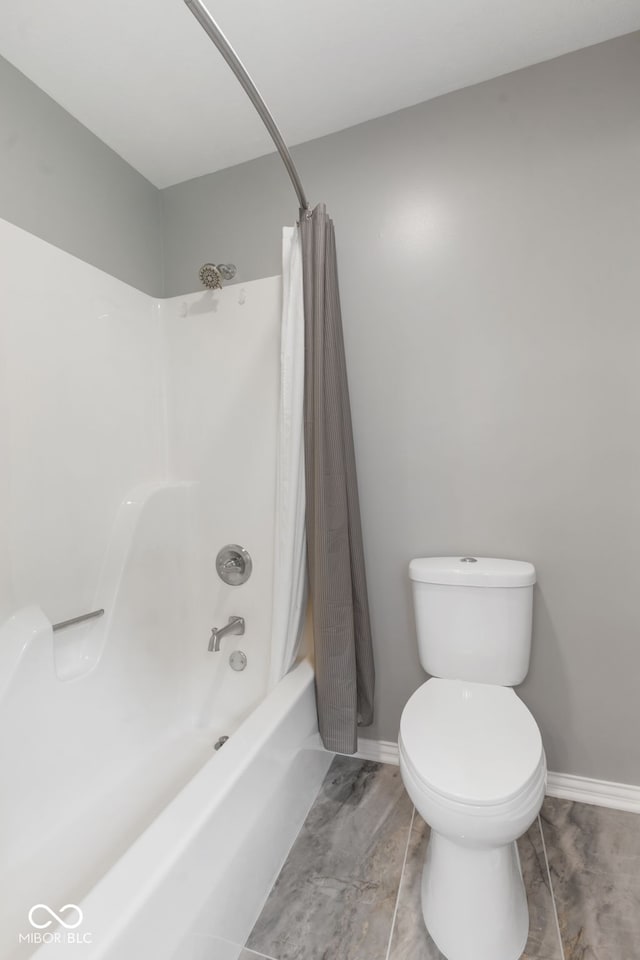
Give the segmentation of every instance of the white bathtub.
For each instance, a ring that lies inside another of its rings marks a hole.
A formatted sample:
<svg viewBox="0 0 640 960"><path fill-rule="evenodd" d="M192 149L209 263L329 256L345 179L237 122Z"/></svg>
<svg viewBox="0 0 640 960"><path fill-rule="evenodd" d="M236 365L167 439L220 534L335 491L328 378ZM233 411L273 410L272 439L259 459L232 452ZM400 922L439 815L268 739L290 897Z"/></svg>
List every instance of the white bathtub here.
<svg viewBox="0 0 640 960"><path fill-rule="evenodd" d="M323 750L318 739L312 666L303 659L271 692L267 692L270 580L265 562L240 593L214 586L193 534L197 487L188 483L150 484L127 500L117 522L95 603L109 612L101 619L55 634L39 607L24 608L0 628L0 760L3 772L0 807L0 960L74 958L81 960L193 960L201 947L208 959L235 960L322 781L332 756ZM236 612L246 616L246 635L224 639L220 653L207 652L208 626ZM247 669L238 674L229 667L229 653L239 644L248 656ZM231 737L217 753L213 746L222 734ZM207 574L198 588L198 564Z"/></svg>
<svg viewBox="0 0 640 960"><path fill-rule="evenodd" d="M0 681L0 960L21 960L32 955L71 958L193 958L200 945L208 959L233 957L315 793L330 757L317 748L311 667L303 663L269 694L280 359L281 279L274 277L158 302L8 223L0 221L3 268L11 283L3 285L0 333L6 363L0 393L2 424L0 615ZM243 587L230 587L216 576L215 556L226 543L241 543L253 556L253 574ZM210 632L236 614L246 620L245 636L224 638L219 654L206 651ZM50 625L101 608L103 617L53 634ZM232 671L228 655L239 648L248 657L245 671ZM223 733L232 737L218 754L212 745ZM67 942L41 946L35 941L57 935ZM72 926L58 927L50 911Z"/></svg>
<svg viewBox="0 0 640 960"><path fill-rule="evenodd" d="M191 742L173 743L168 764L159 757L128 784L131 792L113 811L110 800L94 810L98 851L102 830L109 831L121 815L130 822L132 809L149 810L149 822L136 825L139 833L98 882L77 901L84 919L69 932L55 923L40 932L30 927L25 916L18 956L34 954L40 960L107 960L142 960L188 960L202 956L224 960L236 959L327 771L333 755L322 750L317 733L312 667L307 660L300 662L239 726L222 749L214 753L211 742L195 731ZM160 813L153 817L160 799L157 780L162 766L163 793L177 793ZM59 863L61 894L66 884L64 861ZM65 894L50 906L56 911L69 902ZM63 916L75 923L78 915L69 909ZM47 916L42 910L34 915L37 922L46 922ZM174 773L173 783L166 782L169 766ZM86 849L87 861L94 854Z"/></svg>

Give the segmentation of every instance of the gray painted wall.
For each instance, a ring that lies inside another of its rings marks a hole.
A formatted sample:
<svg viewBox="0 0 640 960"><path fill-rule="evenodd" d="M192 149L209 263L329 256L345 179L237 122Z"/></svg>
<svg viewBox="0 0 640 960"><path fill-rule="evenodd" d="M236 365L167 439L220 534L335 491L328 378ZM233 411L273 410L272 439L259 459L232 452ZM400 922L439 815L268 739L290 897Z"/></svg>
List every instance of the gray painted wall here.
<svg viewBox="0 0 640 960"><path fill-rule="evenodd" d="M0 58L0 216L155 297L163 294L160 192L114 152L4 59Z"/></svg>
<svg viewBox="0 0 640 960"><path fill-rule="evenodd" d="M640 271L638 263L640 227L640 34L634 34L483 84L298 147L293 151L308 195L326 203L336 222L347 350L378 673L377 722L364 735L394 740L403 703L424 678L417 654L406 565L412 556L467 553L530 559L538 568L532 670L520 693L540 721L552 770L640 784L640 607L638 603L640 520ZM197 288L197 268L207 259L235 261L244 280L280 272L280 225L296 218L296 200L277 158L269 157L164 190L167 296Z"/></svg>
<svg viewBox="0 0 640 960"><path fill-rule="evenodd" d="M520 692L541 723L552 769L640 784L638 677L640 673L640 612L636 603L636 545L640 537L640 456L636 442L640 410L639 248L640 208L637 174L640 157L640 34L635 34L467 89L293 149L308 195L326 203L337 224L344 316L378 671L377 722L365 735L394 740L403 703L424 677L418 663L406 566L412 555L471 553L529 558L539 567L532 670ZM164 209L165 296L198 289L197 269L207 259L237 262L240 282L280 271L280 226L296 218L296 200L278 157L270 156L160 192L4 60L0 61L0 215L154 296L163 293L160 203Z"/></svg>

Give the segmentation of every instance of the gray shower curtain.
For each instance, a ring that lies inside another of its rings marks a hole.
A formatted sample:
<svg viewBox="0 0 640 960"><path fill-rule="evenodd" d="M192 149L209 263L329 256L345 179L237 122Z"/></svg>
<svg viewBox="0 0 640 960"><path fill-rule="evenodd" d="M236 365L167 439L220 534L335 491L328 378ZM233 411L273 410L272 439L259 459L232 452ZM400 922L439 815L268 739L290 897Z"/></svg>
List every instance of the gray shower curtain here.
<svg viewBox="0 0 640 960"><path fill-rule="evenodd" d="M317 701L320 733L327 749L345 754L357 751L357 725L368 726L373 719L374 669L350 409L340 309L334 227L322 204L312 211L301 211L300 219L303 271L305 330L305 389L304 404L307 555L314 633Z"/></svg>

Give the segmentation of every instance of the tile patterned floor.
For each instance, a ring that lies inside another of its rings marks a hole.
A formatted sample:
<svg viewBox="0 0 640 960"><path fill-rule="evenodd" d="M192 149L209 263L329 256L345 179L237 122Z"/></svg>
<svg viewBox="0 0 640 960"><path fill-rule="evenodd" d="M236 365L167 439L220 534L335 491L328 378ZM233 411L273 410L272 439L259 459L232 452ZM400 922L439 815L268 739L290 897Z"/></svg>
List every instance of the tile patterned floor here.
<svg viewBox="0 0 640 960"><path fill-rule="evenodd" d="M565 960L638 960L640 956L640 819L638 815L569 801L547 799L543 807L541 817L564 951Z"/></svg>
<svg viewBox="0 0 640 960"><path fill-rule="evenodd" d="M328 957L347 960L384 958L402 871L412 807L403 787L398 768L337 756L247 943L247 947L279 960L323 960Z"/></svg>
<svg viewBox="0 0 640 960"><path fill-rule="evenodd" d="M335 760L239 959L243 960L444 960L423 925L420 903L420 880L429 831L406 797L397 767L338 756ZM640 960L640 816L548 797L537 821L518 843L530 910L530 934L523 960Z"/></svg>

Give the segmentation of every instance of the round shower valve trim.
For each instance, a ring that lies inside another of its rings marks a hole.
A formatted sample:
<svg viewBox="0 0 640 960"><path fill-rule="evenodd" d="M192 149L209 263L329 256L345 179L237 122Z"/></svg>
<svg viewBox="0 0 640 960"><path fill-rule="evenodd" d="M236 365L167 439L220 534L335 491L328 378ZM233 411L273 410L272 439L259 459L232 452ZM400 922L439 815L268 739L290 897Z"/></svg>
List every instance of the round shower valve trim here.
<svg viewBox="0 0 640 960"><path fill-rule="evenodd" d="M234 586L244 584L252 573L252 562L249 552L239 544L228 544L219 551L216 560L216 569L219 576L226 584Z"/></svg>

